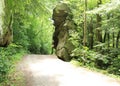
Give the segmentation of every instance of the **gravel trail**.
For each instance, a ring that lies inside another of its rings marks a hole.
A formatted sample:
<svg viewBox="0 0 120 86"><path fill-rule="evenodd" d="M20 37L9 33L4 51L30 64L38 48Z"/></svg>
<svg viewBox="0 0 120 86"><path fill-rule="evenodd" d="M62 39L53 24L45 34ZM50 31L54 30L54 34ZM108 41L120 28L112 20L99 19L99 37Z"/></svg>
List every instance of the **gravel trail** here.
<svg viewBox="0 0 120 86"><path fill-rule="evenodd" d="M18 69L23 72L25 79L26 85L24 86L120 86L120 81L117 80L104 75L99 73L93 72L87 69L79 67L76 67L68 62L66 62L59 60L56 56L52 55L26 55L19 64Z"/></svg>

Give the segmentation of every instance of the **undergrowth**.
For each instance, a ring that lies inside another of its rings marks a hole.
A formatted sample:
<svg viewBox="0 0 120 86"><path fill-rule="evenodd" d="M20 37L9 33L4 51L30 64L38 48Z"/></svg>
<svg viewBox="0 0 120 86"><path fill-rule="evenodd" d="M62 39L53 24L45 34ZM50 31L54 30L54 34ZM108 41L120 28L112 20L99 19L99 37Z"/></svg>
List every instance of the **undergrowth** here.
<svg viewBox="0 0 120 86"><path fill-rule="evenodd" d="M1 47L0 48L0 86L14 86L13 82L17 80L15 79L18 79L18 77L15 77L17 72L16 73L15 66L16 62L20 60L21 58L26 52L21 46L13 44L10 44L9 46L5 48Z"/></svg>
<svg viewBox="0 0 120 86"><path fill-rule="evenodd" d="M118 49L102 49L98 51L92 50L90 50L86 47L82 47L84 48L76 48L71 55L72 56L74 57L73 61L74 60L73 62L76 66L76 64L80 66L84 66L90 68L90 69L101 70L105 73L107 74L114 75L120 77L120 65L119 67L120 63L120 50ZM76 62L77 60L77 64Z"/></svg>
<svg viewBox="0 0 120 86"><path fill-rule="evenodd" d="M91 71L104 74L107 76L114 78L118 80L120 80L120 76L118 75L116 75L108 73L108 71L106 70L102 70L92 66L93 67L86 65L88 66L84 65L81 65L81 64L78 60L74 59L72 59L70 63L78 67L81 67L89 69Z"/></svg>

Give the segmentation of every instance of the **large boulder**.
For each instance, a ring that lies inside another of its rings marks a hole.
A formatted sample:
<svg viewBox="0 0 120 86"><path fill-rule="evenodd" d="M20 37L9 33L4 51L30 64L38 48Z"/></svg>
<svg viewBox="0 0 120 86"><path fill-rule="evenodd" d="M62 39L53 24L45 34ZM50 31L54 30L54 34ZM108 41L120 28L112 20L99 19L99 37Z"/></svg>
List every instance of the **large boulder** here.
<svg viewBox="0 0 120 86"><path fill-rule="evenodd" d="M53 43L55 50L55 52L58 57L59 58L65 61L70 61L72 58L70 55L72 51L74 48L74 47L71 41L69 40L71 36L71 33L75 31L75 25L72 19L72 14L70 8L66 5L68 4L63 3L59 3L53 10L53 14L52 18L54 21L55 30L53 36Z"/></svg>

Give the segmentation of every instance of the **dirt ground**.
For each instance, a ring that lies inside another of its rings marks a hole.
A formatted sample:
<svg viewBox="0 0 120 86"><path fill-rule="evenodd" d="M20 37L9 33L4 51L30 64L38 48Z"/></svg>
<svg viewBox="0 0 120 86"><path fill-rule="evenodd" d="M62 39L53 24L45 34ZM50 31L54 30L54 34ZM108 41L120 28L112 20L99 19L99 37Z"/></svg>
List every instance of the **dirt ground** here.
<svg viewBox="0 0 120 86"><path fill-rule="evenodd" d="M117 80L104 75L99 73L93 72L87 69L79 67L77 67L68 62L66 62L59 60L56 56L52 55L26 55L19 64L18 67L19 70L23 72L25 80L25 86L120 86L120 81Z"/></svg>

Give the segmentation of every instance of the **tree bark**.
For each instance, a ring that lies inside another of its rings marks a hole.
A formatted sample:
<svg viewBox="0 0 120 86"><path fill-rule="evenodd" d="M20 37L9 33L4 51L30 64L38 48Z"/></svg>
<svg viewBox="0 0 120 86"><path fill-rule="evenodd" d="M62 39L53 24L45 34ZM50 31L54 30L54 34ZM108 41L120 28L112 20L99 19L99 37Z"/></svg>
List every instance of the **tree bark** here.
<svg viewBox="0 0 120 86"><path fill-rule="evenodd" d="M111 34L107 33L108 45L108 49L110 46L110 35Z"/></svg>
<svg viewBox="0 0 120 86"><path fill-rule="evenodd" d="M107 32L105 30L103 42L104 44L106 42L106 38Z"/></svg>
<svg viewBox="0 0 120 86"><path fill-rule="evenodd" d="M112 35L113 39L113 49L115 46L115 36L114 31Z"/></svg>
<svg viewBox="0 0 120 86"><path fill-rule="evenodd" d="M89 44L89 48L92 49L93 49L93 42L94 44L93 35L94 37L93 28L93 22L91 17L91 20L88 26L88 32L89 36L88 37L89 41L88 39Z"/></svg>
<svg viewBox="0 0 120 86"><path fill-rule="evenodd" d="M119 43L120 33L120 29L117 35L116 42L116 48L119 48Z"/></svg>
<svg viewBox="0 0 120 86"><path fill-rule="evenodd" d="M87 0L85 0L85 4L84 13L84 29L83 34L84 32L83 37L83 45L86 46L87 42L87 32L86 34L87 30L87 17L86 13L87 9Z"/></svg>
<svg viewBox="0 0 120 86"><path fill-rule="evenodd" d="M101 17L98 13L96 16L97 16L97 23L96 36L96 40L100 42L102 42L102 30L100 29L101 25L102 18ZM102 5L102 0L98 0L97 4L98 8L101 3Z"/></svg>

